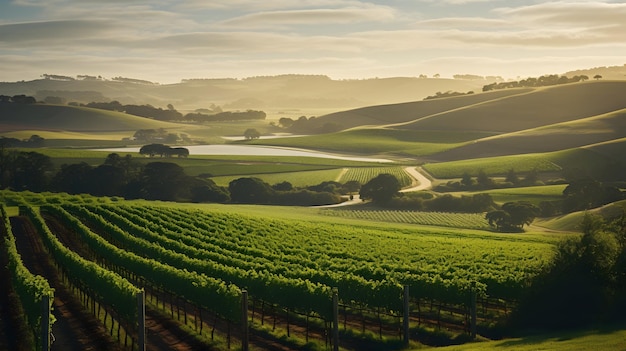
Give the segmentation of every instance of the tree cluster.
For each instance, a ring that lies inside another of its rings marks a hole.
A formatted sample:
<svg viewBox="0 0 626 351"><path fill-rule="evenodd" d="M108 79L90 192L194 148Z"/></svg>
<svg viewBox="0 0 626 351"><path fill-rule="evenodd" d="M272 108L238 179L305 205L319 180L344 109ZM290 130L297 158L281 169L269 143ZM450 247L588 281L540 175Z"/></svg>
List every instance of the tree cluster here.
<svg viewBox="0 0 626 351"><path fill-rule="evenodd" d="M119 101L113 101L109 102L91 102L81 106L112 111L124 112L125 113L137 116L166 121L179 120L183 120L183 115L179 112L170 104L169 104L167 109L157 108L149 104L143 105L134 105L130 104L126 105L122 105Z"/></svg>
<svg viewBox="0 0 626 351"><path fill-rule="evenodd" d="M170 133L166 130L162 128L158 129L141 129L136 131L133 136L134 140L145 142L153 142L176 143L181 139L185 142L192 142L187 135L183 133L179 134L174 133Z"/></svg>
<svg viewBox="0 0 626 351"><path fill-rule="evenodd" d="M348 182L344 184L330 181L311 186L304 188L295 188L288 182L283 182L271 185L258 178L243 177L234 180L229 183L229 189L232 202L238 203L259 204L291 205L300 206L309 206L333 204L341 202L341 198L340 194L344 194L353 191L355 186L354 182Z"/></svg>
<svg viewBox="0 0 626 351"><path fill-rule="evenodd" d="M250 110L242 112L237 111L235 112L231 111L219 112L214 114L194 113L189 113L184 116L184 119L188 121L199 122L233 121L258 120L264 120L266 117L266 113L262 111Z"/></svg>
<svg viewBox="0 0 626 351"><path fill-rule="evenodd" d="M322 124L324 125L318 126L315 122L316 117L313 116L309 117L301 116L295 120L291 118L285 117L280 118L278 126L290 132L295 133L317 134L320 133L330 133L339 131L343 129L343 126L334 122L329 122Z"/></svg>
<svg viewBox="0 0 626 351"><path fill-rule="evenodd" d="M550 330L587 327L601 323L622 323L626 321L626 216L623 212L621 216L606 220L595 215L587 214L581 222L582 237L571 238L558 244L554 261L532 280L530 287L514 312L510 321L510 327L515 330L526 329L537 329Z"/></svg>
<svg viewBox="0 0 626 351"><path fill-rule="evenodd" d="M163 157L170 157L174 156L181 157L185 157L185 158L189 156L189 149L182 147L172 147L162 144L154 143L156 144L151 144L145 145L141 147L139 153L142 155L146 155L150 157L158 156Z"/></svg>
<svg viewBox="0 0 626 351"><path fill-rule="evenodd" d="M37 102L35 98L34 97L21 94L21 95L8 96L6 95L0 95L0 103L4 104L4 103L25 104L34 104Z"/></svg>
<svg viewBox="0 0 626 351"><path fill-rule="evenodd" d="M429 100L441 98L452 97L457 96L470 95L474 93L473 91L468 91L467 93L452 91L447 91L445 92L438 92L434 95L425 97L423 100Z"/></svg>
<svg viewBox="0 0 626 351"><path fill-rule="evenodd" d="M0 148L8 148L25 147L29 148L31 147L35 148L36 147L40 147L44 145L45 139L37 134L33 134L27 139L19 139L15 138L5 137L4 136L0 137Z"/></svg>
<svg viewBox="0 0 626 351"><path fill-rule="evenodd" d="M183 168L174 163L162 162L141 163L129 155L122 157L115 153L109 155L101 165L93 166L83 162L74 164L65 164L56 170L50 157L39 153L0 149L0 188L19 191L28 190L36 192L49 191L75 194L86 193L98 196L120 196L130 199L140 198L151 200L209 202L229 202L229 195L227 189L218 186L211 180L198 178L186 175Z"/></svg>
<svg viewBox="0 0 626 351"><path fill-rule="evenodd" d="M503 204L500 209L487 212L485 216L491 226L493 226L497 231L504 232L523 232L523 227L532 223L536 217L540 214L540 208L526 201L518 201L516 202L508 202Z"/></svg>
<svg viewBox="0 0 626 351"><path fill-rule="evenodd" d="M342 184L335 182L326 182L306 188L295 188L288 182L279 183L272 186L257 178L240 178L232 181L227 188L219 186L209 179L186 175L182 166L169 162L155 162L143 163L129 155L122 157L115 153L109 154L102 164L93 166L84 162L73 164L64 164L57 170L48 156L35 152L0 149L0 189L41 192L46 191L76 194L84 193L99 196L119 196L129 199L142 199L167 201L271 204L308 206L341 203L341 194L357 190L360 184L353 182Z"/></svg>
<svg viewBox="0 0 626 351"><path fill-rule="evenodd" d="M501 89L523 87L534 87L549 86L569 83L585 81L589 79L589 77L585 75L577 75L570 78L566 76L552 75L545 75L538 78L533 77L517 81L494 83L483 86L483 92Z"/></svg>
<svg viewBox="0 0 626 351"><path fill-rule="evenodd" d="M525 174L524 178L520 178L514 169L509 169L503 182L500 182L490 177L482 170L478 171L476 177L472 177L470 173L466 172L463 174L461 179L457 181L449 181L445 184L439 185L434 189L437 191L443 192L450 191L475 190L482 190L498 188L506 188L524 186L532 186L541 184L538 179L538 172L533 169Z"/></svg>
<svg viewBox="0 0 626 351"><path fill-rule="evenodd" d="M390 174L380 174L361 187L360 192L361 199L366 200L371 199L374 204L387 208L412 210L421 211L454 212L477 213L489 211L495 208L495 204L489 194L478 194L471 196L465 196L457 197L447 194L440 196L435 196L429 193L405 194L399 192L400 188L400 184L396 177Z"/></svg>

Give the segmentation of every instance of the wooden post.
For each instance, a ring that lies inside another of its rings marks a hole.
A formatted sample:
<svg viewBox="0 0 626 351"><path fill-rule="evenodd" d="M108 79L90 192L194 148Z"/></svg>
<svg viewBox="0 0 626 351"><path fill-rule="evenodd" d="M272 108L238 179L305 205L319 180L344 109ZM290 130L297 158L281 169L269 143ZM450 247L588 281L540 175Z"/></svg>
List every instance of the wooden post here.
<svg viewBox="0 0 626 351"><path fill-rule="evenodd" d="M248 351L249 347L249 337L248 314L248 293L246 290L242 290L242 347L242 351Z"/></svg>
<svg viewBox="0 0 626 351"><path fill-rule="evenodd" d="M147 342L146 337L145 314L145 293L142 289L137 295L138 311L137 316L138 314L138 351L145 351Z"/></svg>
<svg viewBox="0 0 626 351"><path fill-rule="evenodd" d="M471 314L470 321L471 338L475 340L477 333L477 293L475 283L473 283L472 286L471 290L470 313Z"/></svg>
<svg viewBox="0 0 626 351"><path fill-rule="evenodd" d="M409 305L410 300L409 291L409 285L404 285L403 303L404 307L403 311L403 342L405 346L408 346L409 344L410 310Z"/></svg>
<svg viewBox="0 0 626 351"><path fill-rule="evenodd" d="M339 345L338 310L338 290L337 288L333 288L332 294L333 298L333 328L332 337L333 351L338 351L339 349Z"/></svg>
<svg viewBox="0 0 626 351"><path fill-rule="evenodd" d="M41 331L41 351L49 351L51 346L50 341L50 331L51 333L50 326L50 296L46 295L43 295L42 298Z"/></svg>

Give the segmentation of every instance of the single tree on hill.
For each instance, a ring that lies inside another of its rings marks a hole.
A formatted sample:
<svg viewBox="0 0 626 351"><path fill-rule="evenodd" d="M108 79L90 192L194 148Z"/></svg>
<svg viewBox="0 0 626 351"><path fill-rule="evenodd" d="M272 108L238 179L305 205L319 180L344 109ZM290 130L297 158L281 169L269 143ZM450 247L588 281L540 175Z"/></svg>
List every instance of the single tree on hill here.
<svg viewBox="0 0 626 351"><path fill-rule="evenodd" d="M598 74L593 77L593 78L597 80L602 79L602 75Z"/></svg>

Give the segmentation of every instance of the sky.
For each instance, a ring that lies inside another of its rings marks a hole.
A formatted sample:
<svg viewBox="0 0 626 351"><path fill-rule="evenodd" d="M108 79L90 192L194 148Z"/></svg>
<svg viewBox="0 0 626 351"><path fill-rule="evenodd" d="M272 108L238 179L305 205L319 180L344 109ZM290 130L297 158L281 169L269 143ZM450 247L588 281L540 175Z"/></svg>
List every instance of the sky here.
<svg viewBox="0 0 626 351"><path fill-rule="evenodd" d="M105 78L126 77L168 84L191 78L239 78L286 74L313 74L326 75L334 79L362 79L380 77L413 77L421 75L451 77L455 74L495 75L510 79L561 73L577 69L626 64L626 1L565 0L561 1L509 0L400 0L378 1L342 0L190 0L186 1L94 0L0 0L0 82L38 79L43 74L101 76Z"/></svg>

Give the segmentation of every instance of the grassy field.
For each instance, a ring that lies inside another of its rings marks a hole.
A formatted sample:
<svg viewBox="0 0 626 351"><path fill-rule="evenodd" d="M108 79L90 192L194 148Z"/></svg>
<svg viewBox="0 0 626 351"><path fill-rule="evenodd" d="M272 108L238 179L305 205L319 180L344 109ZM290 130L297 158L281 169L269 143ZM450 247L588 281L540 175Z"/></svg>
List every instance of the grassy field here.
<svg viewBox="0 0 626 351"><path fill-rule="evenodd" d="M424 142L406 138L412 134L405 131L377 128L379 129L358 129L335 133L309 136L276 139L256 140L252 144L296 147L298 148L319 149L329 151L338 151L362 155L395 154L416 156L427 155L447 150L462 144L461 140L465 140L469 137L460 133L440 133L443 141L435 142L432 136L425 137L430 141Z"/></svg>

